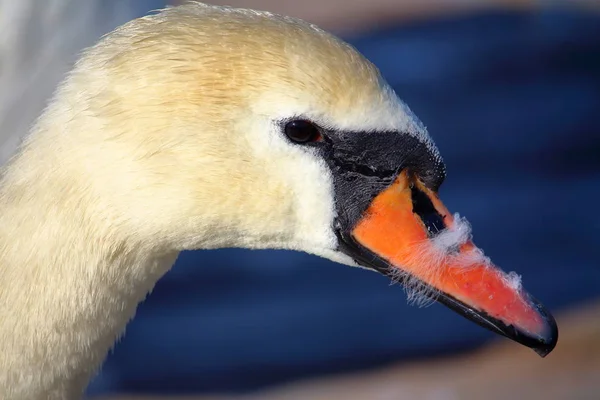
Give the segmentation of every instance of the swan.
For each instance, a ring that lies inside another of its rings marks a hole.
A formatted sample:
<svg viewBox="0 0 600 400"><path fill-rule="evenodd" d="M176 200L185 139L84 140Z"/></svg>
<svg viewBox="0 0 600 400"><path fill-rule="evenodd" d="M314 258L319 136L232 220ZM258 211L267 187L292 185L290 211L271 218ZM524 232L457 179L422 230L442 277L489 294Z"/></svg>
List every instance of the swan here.
<svg viewBox="0 0 600 400"><path fill-rule="evenodd" d="M307 252L341 263L377 271L402 282L415 302L436 300L486 328L526 345L545 357L556 345L558 331L552 315L522 288L519 276L502 272L473 244L468 221L448 211L437 195L445 175L445 164L424 126L387 84L373 65L346 43L306 22L265 12L192 3L159 11L125 24L83 52L0 176L0 398L5 399L80 399L87 384L145 296L183 250L228 247L288 249Z"/></svg>

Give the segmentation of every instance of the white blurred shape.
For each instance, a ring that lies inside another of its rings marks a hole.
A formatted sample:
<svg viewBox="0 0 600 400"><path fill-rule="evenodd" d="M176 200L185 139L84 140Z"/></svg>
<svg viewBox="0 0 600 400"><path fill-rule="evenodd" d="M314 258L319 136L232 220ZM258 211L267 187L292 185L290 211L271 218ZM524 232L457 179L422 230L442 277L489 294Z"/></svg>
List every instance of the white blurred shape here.
<svg viewBox="0 0 600 400"><path fill-rule="evenodd" d="M148 9L149 3L156 5L157 1L150 2L142 0L0 0L0 166L13 154L21 139L40 113L57 85L68 71L76 56L83 48L92 44L101 36L121 24L142 14Z"/></svg>

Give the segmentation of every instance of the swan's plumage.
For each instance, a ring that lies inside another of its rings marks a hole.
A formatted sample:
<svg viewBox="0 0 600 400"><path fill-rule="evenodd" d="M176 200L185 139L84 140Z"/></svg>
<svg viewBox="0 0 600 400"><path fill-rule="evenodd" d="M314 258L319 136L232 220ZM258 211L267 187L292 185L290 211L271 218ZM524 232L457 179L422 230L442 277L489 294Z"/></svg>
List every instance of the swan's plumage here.
<svg viewBox="0 0 600 400"><path fill-rule="evenodd" d="M3 171L0 186L0 396L9 399L75 398L81 395L86 383L154 283L170 268L180 250L221 247L280 248L307 251L348 265L357 265L352 256L340 250L334 226L340 210L334 171L315 148L294 145L282 133L281 124L292 118L307 118L330 130L363 135L385 132L386 144L411 143L411 149L379 149L403 160L402 151L420 151L418 158L441 168L441 159L423 126L386 84L376 68L350 46L306 22L262 12L225 8L193 3L129 22L83 53L16 155ZM380 188L390 182L376 176L364 180ZM374 157L367 148L356 157ZM429 188L423 196L436 197Z"/></svg>
<svg viewBox="0 0 600 400"><path fill-rule="evenodd" d="M135 305L171 265L178 250L224 246L292 248L312 252L352 265L354 261L334 250L335 239L330 228L335 209L329 172L322 162L310 153L290 145L276 128L274 120L305 115L335 128L404 129L427 138L418 123L382 80L376 68L348 45L307 23L266 13L191 4L130 22L87 50L60 87L15 158L6 166L0 188L0 314L7 315L0 326L0 371L12 371L0 373L0 391L6 398L36 398L52 389L58 398L71 389L77 394L134 311ZM76 329L61 330L79 320ZM64 380L80 373L74 383ZM42 364L45 374L36 374Z"/></svg>

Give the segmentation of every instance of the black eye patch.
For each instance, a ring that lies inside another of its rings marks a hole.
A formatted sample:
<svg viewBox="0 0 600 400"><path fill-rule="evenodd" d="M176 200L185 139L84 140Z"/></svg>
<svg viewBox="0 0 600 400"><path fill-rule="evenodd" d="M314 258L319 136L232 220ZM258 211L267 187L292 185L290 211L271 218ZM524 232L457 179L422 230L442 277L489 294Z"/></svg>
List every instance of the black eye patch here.
<svg viewBox="0 0 600 400"><path fill-rule="evenodd" d="M352 226L358 221L375 196L390 185L403 170L408 170L428 188L437 191L445 177L445 167L436 149L412 135L399 132L348 132L329 130L323 130L324 141L314 144L317 152L328 165L332 173L338 213L340 223ZM432 234L444 228L443 218L435 213L435 209L425 193L415 192L417 206L416 210Z"/></svg>

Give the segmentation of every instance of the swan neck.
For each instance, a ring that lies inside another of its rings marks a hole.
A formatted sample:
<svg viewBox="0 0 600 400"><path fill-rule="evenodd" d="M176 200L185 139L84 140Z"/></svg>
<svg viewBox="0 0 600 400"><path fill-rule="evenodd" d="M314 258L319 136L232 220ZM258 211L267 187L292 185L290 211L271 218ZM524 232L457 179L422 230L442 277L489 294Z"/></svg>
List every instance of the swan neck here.
<svg viewBox="0 0 600 400"><path fill-rule="evenodd" d="M53 182L18 180L9 170L0 182L0 399L75 399L81 397L89 380L97 370L109 350L135 312L136 308L157 281L173 264L177 256L176 252L153 252L100 221L96 222L75 207L59 207L55 200L61 196L52 190Z"/></svg>

